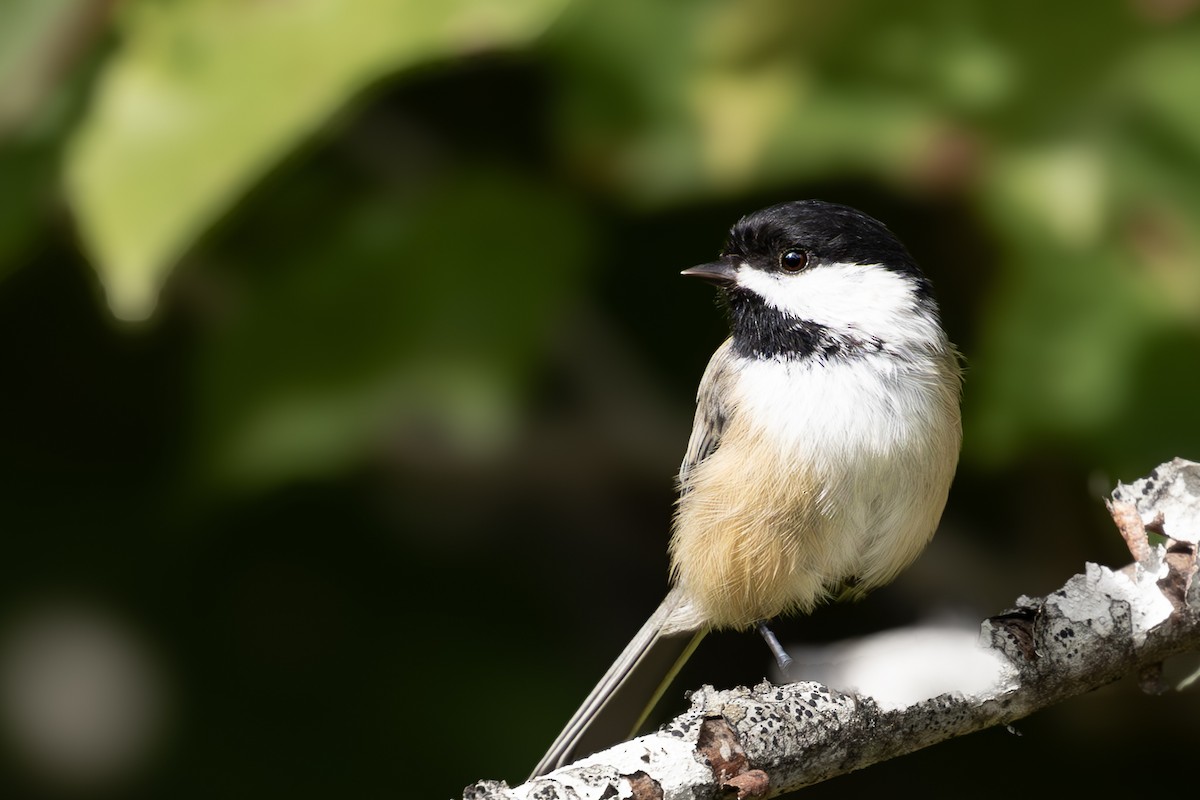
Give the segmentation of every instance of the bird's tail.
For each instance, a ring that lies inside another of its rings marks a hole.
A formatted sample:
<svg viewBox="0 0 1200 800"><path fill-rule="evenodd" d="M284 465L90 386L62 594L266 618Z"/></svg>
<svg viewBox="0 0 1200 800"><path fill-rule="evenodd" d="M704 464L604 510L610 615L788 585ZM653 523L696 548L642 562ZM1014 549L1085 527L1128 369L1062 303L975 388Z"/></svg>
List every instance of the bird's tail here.
<svg viewBox="0 0 1200 800"><path fill-rule="evenodd" d="M594 688L534 769L531 777L536 777L634 735L643 724L675 676L704 636L705 630L697 625L677 589L672 589Z"/></svg>

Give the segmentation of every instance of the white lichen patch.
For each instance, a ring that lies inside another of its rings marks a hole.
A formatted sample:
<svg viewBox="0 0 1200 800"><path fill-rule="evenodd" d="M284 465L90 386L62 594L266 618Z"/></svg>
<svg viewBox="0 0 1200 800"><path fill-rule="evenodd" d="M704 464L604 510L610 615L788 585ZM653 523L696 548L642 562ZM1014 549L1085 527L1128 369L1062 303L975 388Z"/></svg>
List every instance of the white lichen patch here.
<svg viewBox="0 0 1200 800"><path fill-rule="evenodd" d="M1158 580L1166 575L1167 568L1163 558L1163 549L1159 547L1154 549L1148 563L1135 565L1131 575L1124 572L1117 572L1093 563L1087 563L1085 574L1073 576L1063 588L1045 599L1047 607L1054 610L1065 619L1088 627L1098 635L1106 637L1115 634L1114 603L1127 602L1135 647L1143 644L1149 631L1169 618L1174 608L1158 586Z"/></svg>

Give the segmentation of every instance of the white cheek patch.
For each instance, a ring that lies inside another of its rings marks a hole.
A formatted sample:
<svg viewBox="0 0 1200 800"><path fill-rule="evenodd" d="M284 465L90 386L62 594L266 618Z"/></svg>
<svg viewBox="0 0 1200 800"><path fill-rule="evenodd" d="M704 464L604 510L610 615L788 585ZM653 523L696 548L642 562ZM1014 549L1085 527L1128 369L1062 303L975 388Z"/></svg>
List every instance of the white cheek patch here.
<svg viewBox="0 0 1200 800"><path fill-rule="evenodd" d="M738 284L761 297L768 305L792 317L816 323L836 331L876 337L889 342L918 333L912 327L921 324L925 316L914 313L915 299L913 280L881 266L835 263L815 267L797 274L771 273L741 265L737 274Z"/></svg>

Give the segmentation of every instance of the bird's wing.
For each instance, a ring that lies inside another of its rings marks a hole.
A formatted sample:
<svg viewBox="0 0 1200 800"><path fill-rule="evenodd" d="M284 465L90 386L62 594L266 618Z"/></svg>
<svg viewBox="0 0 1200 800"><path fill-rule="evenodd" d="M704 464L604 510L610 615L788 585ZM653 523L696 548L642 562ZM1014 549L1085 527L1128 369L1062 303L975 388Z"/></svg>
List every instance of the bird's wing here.
<svg viewBox="0 0 1200 800"><path fill-rule="evenodd" d="M713 354L701 380L697 394L697 406L691 434L679 474L680 493L688 491L690 475L695 466L713 453L717 448L732 409L729 404L730 384L732 379L733 357L731 340L726 340Z"/></svg>

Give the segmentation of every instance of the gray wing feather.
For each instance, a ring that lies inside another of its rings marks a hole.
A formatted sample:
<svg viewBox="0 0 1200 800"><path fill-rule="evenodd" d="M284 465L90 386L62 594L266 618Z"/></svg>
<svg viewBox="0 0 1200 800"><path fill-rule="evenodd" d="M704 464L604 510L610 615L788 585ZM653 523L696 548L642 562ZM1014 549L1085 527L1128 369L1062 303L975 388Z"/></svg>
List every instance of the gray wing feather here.
<svg viewBox="0 0 1200 800"><path fill-rule="evenodd" d="M714 353L701 380L697 394L697 406L692 431L679 474L680 492L688 491L691 472L695 466L713 453L717 449L731 411L728 401L733 362L731 340L726 340Z"/></svg>

